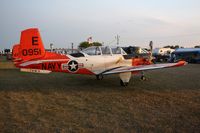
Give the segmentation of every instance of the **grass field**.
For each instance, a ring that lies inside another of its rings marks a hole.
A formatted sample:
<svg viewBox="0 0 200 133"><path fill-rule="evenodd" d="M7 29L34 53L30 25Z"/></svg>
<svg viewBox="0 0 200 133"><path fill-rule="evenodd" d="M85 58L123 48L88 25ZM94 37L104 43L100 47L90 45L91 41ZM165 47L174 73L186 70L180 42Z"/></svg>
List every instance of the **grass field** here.
<svg viewBox="0 0 200 133"><path fill-rule="evenodd" d="M133 76L128 87L120 87L118 75L108 76L101 81L96 81L94 76L74 75L70 75L63 73L52 73L48 75L26 73L22 73L15 69L0 69L0 132L15 132L19 133L28 132L40 132L44 133L49 132L53 132L57 133L62 132L121 132L119 133L126 132L178 132L183 133L196 132L196 133L200 132L200 65L189 65L184 67L158 70L146 73L148 80L142 82L138 76Z"/></svg>
<svg viewBox="0 0 200 133"><path fill-rule="evenodd" d="M0 69L16 69L12 61L10 60L9 62L6 58L6 56L0 56Z"/></svg>

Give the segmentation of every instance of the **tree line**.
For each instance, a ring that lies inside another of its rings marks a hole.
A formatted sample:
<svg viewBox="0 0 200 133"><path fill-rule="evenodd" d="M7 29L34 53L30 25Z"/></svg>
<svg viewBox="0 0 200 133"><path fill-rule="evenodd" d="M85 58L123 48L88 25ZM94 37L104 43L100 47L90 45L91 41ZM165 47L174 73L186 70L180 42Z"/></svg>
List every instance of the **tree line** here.
<svg viewBox="0 0 200 133"><path fill-rule="evenodd" d="M78 49L84 49L91 46L102 46L102 43L98 42L94 42L90 43L87 41L83 41L85 42L81 42L78 47L80 48Z"/></svg>

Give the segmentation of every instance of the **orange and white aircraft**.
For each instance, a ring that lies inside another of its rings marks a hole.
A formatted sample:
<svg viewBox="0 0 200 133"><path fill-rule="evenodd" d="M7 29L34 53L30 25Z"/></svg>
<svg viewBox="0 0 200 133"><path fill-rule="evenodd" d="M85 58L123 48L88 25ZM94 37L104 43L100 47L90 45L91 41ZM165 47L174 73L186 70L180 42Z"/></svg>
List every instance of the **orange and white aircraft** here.
<svg viewBox="0 0 200 133"><path fill-rule="evenodd" d="M68 55L64 55L45 51L41 37L38 28L31 28L21 32L21 36L20 43L13 46L13 60L16 67L20 68L21 71L39 73L62 72L74 74L80 74L95 75L98 80L102 79L104 75L115 74L119 74L120 80L120 84L123 86L127 86L132 74L143 73L144 71L156 69L182 66L188 64L184 61L180 61L176 63L154 64L151 62L151 58L135 57L131 57L124 52L122 48L118 47L114 48L107 47L101 46L103 47L96 46L90 47L78 53ZM145 80L144 74L140 77Z"/></svg>

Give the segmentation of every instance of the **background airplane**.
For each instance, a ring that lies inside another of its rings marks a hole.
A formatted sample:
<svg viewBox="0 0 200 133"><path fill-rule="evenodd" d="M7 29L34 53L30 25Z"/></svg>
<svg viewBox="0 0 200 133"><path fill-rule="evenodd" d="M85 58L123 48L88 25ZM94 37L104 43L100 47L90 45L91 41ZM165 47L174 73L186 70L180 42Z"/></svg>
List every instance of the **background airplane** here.
<svg viewBox="0 0 200 133"><path fill-rule="evenodd" d="M139 58L135 57L131 57L126 54L123 49L119 47L115 47L111 48L107 46L107 47L101 46L103 47L94 46L86 49L77 53L69 55L64 55L45 51L41 37L38 28L31 28L21 32L21 36L20 43L13 46L13 60L16 67L20 68L21 71L39 73L62 72L74 74L80 74L95 75L98 80L102 80L104 75L115 74L119 74L121 86L127 86L132 74L142 73L141 79L145 79L143 72L149 70L164 68L175 67L182 66L188 64L184 61L180 61L176 63L154 64L152 62L152 57L150 53L149 58L145 58L141 57ZM152 51L152 41L150 46Z"/></svg>

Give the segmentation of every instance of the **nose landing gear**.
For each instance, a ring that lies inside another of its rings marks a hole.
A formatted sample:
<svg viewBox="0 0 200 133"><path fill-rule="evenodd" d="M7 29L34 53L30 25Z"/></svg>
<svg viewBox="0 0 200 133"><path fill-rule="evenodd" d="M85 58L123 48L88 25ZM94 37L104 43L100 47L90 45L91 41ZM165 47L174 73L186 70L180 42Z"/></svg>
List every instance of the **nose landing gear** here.
<svg viewBox="0 0 200 133"><path fill-rule="evenodd" d="M141 77L142 82L143 81L147 80L146 79L146 78L143 74Z"/></svg>
<svg viewBox="0 0 200 133"><path fill-rule="evenodd" d="M146 80L146 76L145 76L144 72L141 72L142 76L141 74L141 80L144 81Z"/></svg>

